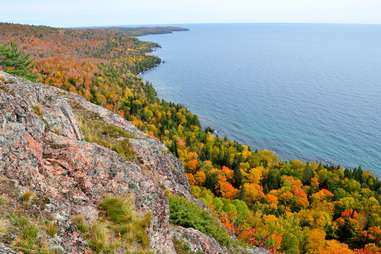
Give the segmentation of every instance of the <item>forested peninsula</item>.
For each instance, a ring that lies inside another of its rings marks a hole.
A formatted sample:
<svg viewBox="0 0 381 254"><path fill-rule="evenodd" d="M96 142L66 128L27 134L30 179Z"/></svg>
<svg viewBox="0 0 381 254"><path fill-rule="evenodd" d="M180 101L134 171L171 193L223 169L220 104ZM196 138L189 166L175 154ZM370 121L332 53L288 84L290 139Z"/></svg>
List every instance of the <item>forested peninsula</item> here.
<svg viewBox="0 0 381 254"><path fill-rule="evenodd" d="M274 253L381 253L381 181L369 171L361 168L349 168L312 161L291 160L283 162L274 152L255 148L215 134L212 129L201 126L198 117L182 105L160 99L152 84L141 79L138 74L154 67L162 62L159 58L148 53L160 45L139 40L136 36L153 33L180 31L184 29L170 27L133 29L115 28L69 29L11 24L0 24L0 68L5 72L78 94L90 102L101 106L120 115L151 137L163 143L184 165L193 196L202 202L211 212L207 213L181 195L169 194L170 220L172 224L195 229L211 236L223 245L261 246ZM225 228L220 228L213 218L218 220ZM96 143L101 141L90 137L90 141ZM109 145L117 150L122 148ZM105 203L106 210L110 203Z"/></svg>

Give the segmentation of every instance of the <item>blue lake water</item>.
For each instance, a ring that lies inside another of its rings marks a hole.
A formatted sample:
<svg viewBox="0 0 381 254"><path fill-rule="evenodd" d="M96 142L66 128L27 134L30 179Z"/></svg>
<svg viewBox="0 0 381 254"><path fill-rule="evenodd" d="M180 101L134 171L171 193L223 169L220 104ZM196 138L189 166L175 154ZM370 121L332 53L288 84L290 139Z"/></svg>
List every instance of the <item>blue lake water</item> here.
<svg viewBox="0 0 381 254"><path fill-rule="evenodd" d="M225 24L223 25L185 25L190 31L170 34L145 36L140 39L158 42L163 47L154 52L166 62L150 71L143 74L143 78L153 83L161 98L187 105L190 110L199 115L203 125L212 127L224 135L250 145L255 149L270 149L276 151L282 159L298 159L323 161L352 167L360 165L365 168L371 169L381 176L381 26L371 25L328 25L294 24Z"/></svg>

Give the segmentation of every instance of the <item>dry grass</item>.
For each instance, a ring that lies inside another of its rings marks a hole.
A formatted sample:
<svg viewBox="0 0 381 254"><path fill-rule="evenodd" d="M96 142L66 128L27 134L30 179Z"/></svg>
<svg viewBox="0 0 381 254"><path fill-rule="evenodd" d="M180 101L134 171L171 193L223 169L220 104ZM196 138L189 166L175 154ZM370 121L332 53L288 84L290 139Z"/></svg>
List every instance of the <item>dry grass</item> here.
<svg viewBox="0 0 381 254"><path fill-rule="evenodd" d="M0 196L0 242L11 247L13 249L19 251L22 253L55 253L49 249L48 244L49 237L53 237L57 232L57 228L54 222L44 222L44 220L41 216L41 214L38 215L28 209L32 201L34 206L38 200L33 192L27 191L20 197L17 195L9 197L9 194L14 194L11 192L5 195Z"/></svg>
<svg viewBox="0 0 381 254"><path fill-rule="evenodd" d="M39 229L38 225L31 221L31 219L24 215L15 214L11 214L9 217L17 237L16 238L12 245L17 249L23 250L23 252L28 253L33 253L41 250L46 248L46 244L39 237Z"/></svg>
<svg viewBox="0 0 381 254"><path fill-rule="evenodd" d="M115 236L115 232L112 231L110 225L106 222L97 222L91 225L90 233L88 237L88 243L91 249L97 253L115 253L116 251L122 244L119 239Z"/></svg>
<svg viewBox="0 0 381 254"><path fill-rule="evenodd" d="M37 115L41 117L42 116L44 111L43 110L43 106L39 104L36 104L32 106L32 111Z"/></svg>
<svg viewBox="0 0 381 254"><path fill-rule="evenodd" d="M82 108L78 105L74 105L73 108L80 123L80 128L85 140L88 142L95 143L102 146L110 149L116 152L120 155L127 160L133 160L135 156L134 152L129 142L129 138L131 137L130 133L123 129L112 124L105 122L100 116L95 113Z"/></svg>
<svg viewBox="0 0 381 254"><path fill-rule="evenodd" d="M56 222L52 221L47 221L45 224L45 230L47 234L51 237L53 237L57 234L58 230L58 228Z"/></svg>
<svg viewBox="0 0 381 254"><path fill-rule="evenodd" d="M128 253L150 253L149 248L149 239L147 231L151 221L151 215L147 213L143 215L136 212L132 201L130 197L108 196L98 205L102 212L99 219L91 224L86 223L85 218L81 215L77 215L72 219L79 231L81 231L88 242L90 248L97 253L111 253L122 252L128 250Z"/></svg>
<svg viewBox="0 0 381 254"><path fill-rule="evenodd" d="M28 192L23 193L22 197L21 197L23 202L26 204L27 204L31 203L35 196L36 195L32 192L30 191L26 191Z"/></svg>
<svg viewBox="0 0 381 254"><path fill-rule="evenodd" d="M87 234L89 230L89 227L87 223L86 222L85 217L81 214L77 214L72 217L72 221L76 226L79 231L84 234Z"/></svg>
<svg viewBox="0 0 381 254"><path fill-rule="evenodd" d="M177 254L203 254L203 252L201 251L193 251L190 247L185 241L174 238L173 241L175 249Z"/></svg>
<svg viewBox="0 0 381 254"><path fill-rule="evenodd" d="M4 219L0 219L0 235L3 235L7 233L9 229L9 225L8 221Z"/></svg>

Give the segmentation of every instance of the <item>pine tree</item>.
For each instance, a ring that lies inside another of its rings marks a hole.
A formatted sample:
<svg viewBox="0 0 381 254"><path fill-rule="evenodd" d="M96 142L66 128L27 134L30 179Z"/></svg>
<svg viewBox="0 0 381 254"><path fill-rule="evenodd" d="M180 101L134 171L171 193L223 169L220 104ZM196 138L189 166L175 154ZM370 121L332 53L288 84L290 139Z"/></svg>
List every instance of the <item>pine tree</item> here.
<svg viewBox="0 0 381 254"><path fill-rule="evenodd" d="M32 72L33 65L32 58L28 55L24 54L18 50L15 44L11 43L10 45L6 45L0 44L0 66L4 71L14 75L23 77L30 80L35 80L35 76Z"/></svg>

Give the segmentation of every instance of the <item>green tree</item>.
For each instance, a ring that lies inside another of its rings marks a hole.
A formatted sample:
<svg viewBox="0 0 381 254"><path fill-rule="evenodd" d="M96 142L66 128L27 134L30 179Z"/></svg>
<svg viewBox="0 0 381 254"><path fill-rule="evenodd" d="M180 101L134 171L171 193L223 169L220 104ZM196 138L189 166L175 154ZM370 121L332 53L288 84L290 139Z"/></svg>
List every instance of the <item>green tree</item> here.
<svg viewBox="0 0 381 254"><path fill-rule="evenodd" d="M287 254L298 254L300 253L299 249L299 245L297 237L292 233L287 233L284 237L284 238L282 242L282 248L285 252Z"/></svg>
<svg viewBox="0 0 381 254"><path fill-rule="evenodd" d="M33 65L32 58L28 55L24 54L20 51L18 49L15 44L11 43L13 44L8 45L0 44L0 67L5 71L11 74L19 76L31 80L35 80L35 76L32 72Z"/></svg>

